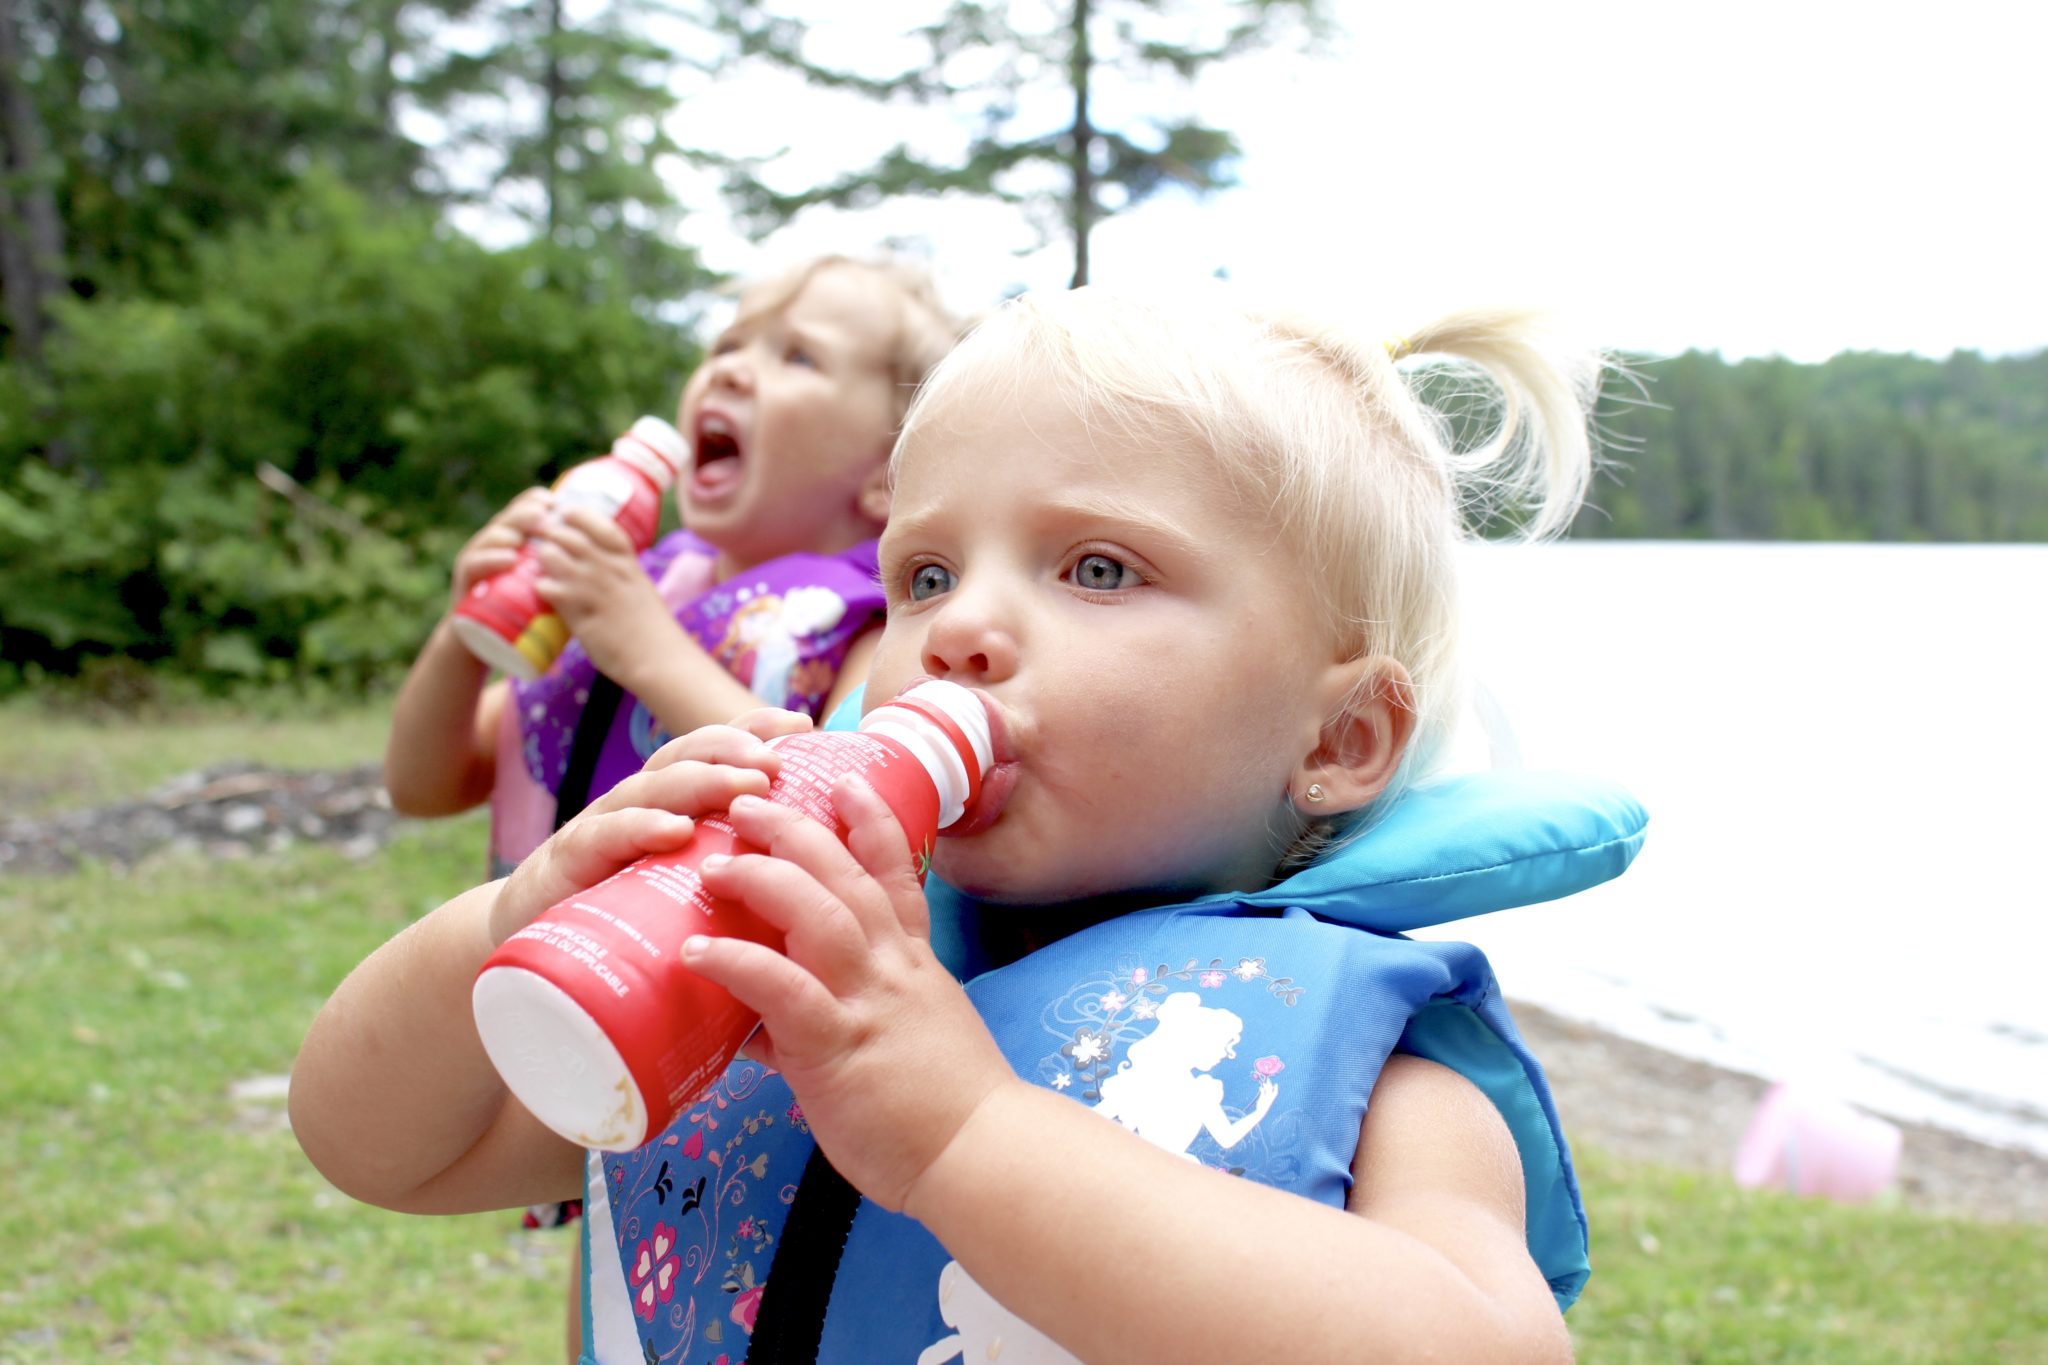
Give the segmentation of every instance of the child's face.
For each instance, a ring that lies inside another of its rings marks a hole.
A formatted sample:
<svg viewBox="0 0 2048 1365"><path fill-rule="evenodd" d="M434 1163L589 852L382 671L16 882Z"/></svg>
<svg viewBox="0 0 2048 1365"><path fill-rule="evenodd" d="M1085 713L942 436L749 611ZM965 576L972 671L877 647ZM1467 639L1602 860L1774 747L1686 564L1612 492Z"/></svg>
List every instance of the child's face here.
<svg viewBox="0 0 2048 1365"><path fill-rule="evenodd" d="M684 389L679 424L695 455L677 485L682 523L723 550L735 569L798 551L831 553L874 535L885 500L864 511L861 497L888 455L897 418L890 349L902 303L892 287L873 271L832 265L815 273L782 308L764 311L742 300L740 319L724 333Z"/></svg>
<svg viewBox="0 0 2048 1365"><path fill-rule="evenodd" d="M997 772L984 787L1003 804L997 822L976 834L940 840L934 867L948 882L985 899L1043 904L1118 891L1169 889L1199 892L1264 885L1299 826L1286 795L1297 764L1314 750L1330 700L1334 644L1317 622L1300 556L1272 540L1263 518L1209 478L1211 455L1133 445L1083 422L1055 398L1028 414L1007 403L960 402L922 427L899 458L894 504L880 563L891 608L867 692L872 705L926 675L980 689L998 713Z"/></svg>

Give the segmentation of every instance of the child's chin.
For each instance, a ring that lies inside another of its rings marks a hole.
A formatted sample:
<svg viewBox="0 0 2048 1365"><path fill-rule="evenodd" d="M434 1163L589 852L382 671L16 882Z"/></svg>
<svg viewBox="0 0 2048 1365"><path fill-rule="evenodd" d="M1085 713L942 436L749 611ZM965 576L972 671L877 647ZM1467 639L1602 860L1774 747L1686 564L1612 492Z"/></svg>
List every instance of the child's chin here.
<svg viewBox="0 0 2048 1365"><path fill-rule="evenodd" d="M951 844L942 838L935 848L932 864L932 875L975 901L992 905L1023 906L1044 906L1059 905L1103 894L1102 889L1049 880L1019 881L1015 874L1016 860L1001 857L985 838Z"/></svg>

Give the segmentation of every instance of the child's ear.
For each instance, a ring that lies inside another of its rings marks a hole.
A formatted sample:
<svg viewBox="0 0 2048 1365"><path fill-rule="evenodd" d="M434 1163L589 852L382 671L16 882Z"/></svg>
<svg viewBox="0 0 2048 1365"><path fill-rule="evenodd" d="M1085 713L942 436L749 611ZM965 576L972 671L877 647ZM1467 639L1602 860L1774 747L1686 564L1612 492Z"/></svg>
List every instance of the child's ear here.
<svg viewBox="0 0 2048 1365"><path fill-rule="evenodd" d="M1391 783L1415 730L1416 718L1414 686L1404 666L1389 657L1380 656L1333 665L1327 679L1328 711L1316 746L1299 766L1289 793L1300 814L1312 818L1336 815L1365 806Z"/></svg>
<svg viewBox="0 0 2048 1365"><path fill-rule="evenodd" d="M889 463L885 460L875 468L861 486L856 496L856 505L860 513L880 526L886 525L891 505L890 474Z"/></svg>

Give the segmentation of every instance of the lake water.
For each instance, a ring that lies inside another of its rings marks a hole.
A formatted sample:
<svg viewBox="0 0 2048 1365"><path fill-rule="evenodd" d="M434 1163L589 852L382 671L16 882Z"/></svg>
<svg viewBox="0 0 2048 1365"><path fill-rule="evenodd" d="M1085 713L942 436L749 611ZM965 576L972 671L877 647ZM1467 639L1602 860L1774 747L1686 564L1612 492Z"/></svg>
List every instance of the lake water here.
<svg viewBox="0 0 2048 1365"><path fill-rule="evenodd" d="M1472 550L1466 560L1470 658L1509 724L1489 747L1476 724L1459 750L1471 762L1518 748L1525 766L1575 768L1623 781L1650 809L1650 835L1633 869L1619 881L1566 901L1467 920L1434 933L1483 945L1510 995L1679 1051L1769 1077L1803 1079L1873 1110L2048 1154L2048 707L2048 546L1872 546L1587 542Z"/></svg>

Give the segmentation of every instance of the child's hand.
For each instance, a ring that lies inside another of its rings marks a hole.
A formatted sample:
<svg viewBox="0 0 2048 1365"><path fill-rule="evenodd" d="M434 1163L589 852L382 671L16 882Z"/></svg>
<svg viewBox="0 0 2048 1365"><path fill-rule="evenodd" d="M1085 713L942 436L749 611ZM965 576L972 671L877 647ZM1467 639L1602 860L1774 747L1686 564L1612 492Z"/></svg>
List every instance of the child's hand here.
<svg viewBox="0 0 2048 1365"><path fill-rule="evenodd" d="M673 617L642 568L631 540L615 521L588 507L573 507L561 516L550 516L541 524L536 549L543 572L535 586L603 672L624 684L634 674L638 654L648 642L676 632Z"/></svg>
<svg viewBox="0 0 2048 1365"><path fill-rule="evenodd" d="M547 488L533 487L519 494L470 538L456 557L452 578L451 606L460 602L476 583L511 568L523 543L539 530L553 502L553 493Z"/></svg>
<svg viewBox="0 0 2048 1365"><path fill-rule="evenodd" d="M642 770L596 800L526 858L503 884L490 911L489 934L494 947L569 895L585 890L645 855L676 850L688 842L695 829L695 817L724 810L736 796L765 794L782 761L765 740L810 728L809 716L764 708L739 717L730 725L708 726L669 742L653 755Z"/></svg>
<svg viewBox="0 0 2048 1365"><path fill-rule="evenodd" d="M900 1209L912 1187L986 1097L1016 1079L963 991L929 949L927 908L902 829L874 790L857 780L843 779L833 794L850 833L845 848L818 823L762 800L740 799L730 814L740 838L773 854L707 859L701 870L707 891L742 903L786 935L785 954L741 939L694 937L684 947L685 963L762 1015L765 1029L747 1049L787 1078L828 1159L849 1182L885 1208Z"/></svg>

